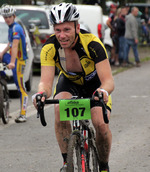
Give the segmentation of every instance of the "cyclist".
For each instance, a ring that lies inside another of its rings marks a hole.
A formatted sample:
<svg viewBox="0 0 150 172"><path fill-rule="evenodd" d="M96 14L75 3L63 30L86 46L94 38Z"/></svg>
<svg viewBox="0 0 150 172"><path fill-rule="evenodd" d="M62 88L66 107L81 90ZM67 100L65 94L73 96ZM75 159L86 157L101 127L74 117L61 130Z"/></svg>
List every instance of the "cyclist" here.
<svg viewBox="0 0 150 172"><path fill-rule="evenodd" d="M15 122L19 123L22 122L26 122L26 111L28 99L28 96L25 90L26 90L24 86L23 79L23 74L25 67L25 63L27 58L26 47L25 35L23 29L19 24L15 22L15 9L11 6L6 4L1 7L1 15L3 16L6 23L9 27L8 33L8 37L9 43L8 43L6 48L1 52L0 53L0 59L4 62L8 64L8 68L11 69L12 68L14 81L20 93L20 97L21 107L20 115L15 120ZM8 49L10 53L7 53Z"/></svg>
<svg viewBox="0 0 150 172"><path fill-rule="evenodd" d="M57 66L60 70L57 84L55 88L54 94L54 98L59 99L67 99L71 98L75 94L85 97L92 97L93 92L96 90L100 93L103 92L104 100L107 104L108 116L110 116L111 106L111 99L110 94L114 88L114 83L106 51L103 44L97 37L90 33L84 30L80 30L80 24L78 23L79 17L79 13L76 7L70 3L62 3L55 6L51 9L50 16L50 21L54 28L54 33L56 34L51 35L44 45L41 51L41 78L38 89L38 94L43 94L42 101L46 100L45 99L45 93L47 98L51 96L52 92L52 87L55 74L55 66ZM102 112L101 104L92 104L91 109L92 121L96 131L96 142L100 157L101 161L101 167L100 171L109 171L108 163L111 146L112 137L109 125L104 123ZM59 115L59 105L55 105L55 130L56 136L62 155L64 162L64 164L60 171L65 172L67 164L66 160L67 158L67 143L63 138L69 138L71 130L70 122L61 122ZM33 103L36 108L36 101L34 98Z"/></svg>

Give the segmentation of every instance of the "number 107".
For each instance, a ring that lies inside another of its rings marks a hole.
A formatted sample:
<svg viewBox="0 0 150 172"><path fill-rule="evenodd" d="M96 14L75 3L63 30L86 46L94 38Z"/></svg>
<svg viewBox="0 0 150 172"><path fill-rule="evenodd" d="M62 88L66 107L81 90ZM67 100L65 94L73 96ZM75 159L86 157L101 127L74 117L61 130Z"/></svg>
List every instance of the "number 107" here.
<svg viewBox="0 0 150 172"><path fill-rule="evenodd" d="M71 114L73 117L83 116L82 117L84 116L85 108L79 107L81 108L66 108L65 110L67 114L68 119L69 118Z"/></svg>

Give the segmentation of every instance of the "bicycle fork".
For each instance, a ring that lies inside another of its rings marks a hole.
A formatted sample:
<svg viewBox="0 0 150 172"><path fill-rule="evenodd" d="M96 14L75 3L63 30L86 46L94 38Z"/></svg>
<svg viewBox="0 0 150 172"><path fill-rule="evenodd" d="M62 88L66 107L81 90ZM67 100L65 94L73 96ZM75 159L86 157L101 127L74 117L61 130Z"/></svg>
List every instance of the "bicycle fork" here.
<svg viewBox="0 0 150 172"><path fill-rule="evenodd" d="M88 164L87 160L88 156L87 157L88 153L88 139L87 141L88 135L88 130L85 128L87 127L83 127L82 131L82 135L81 150L81 158L82 168L82 172L88 172Z"/></svg>
<svg viewBox="0 0 150 172"><path fill-rule="evenodd" d="M81 152L81 162L82 172L88 172L87 160L88 148L88 140L87 142L88 134L88 129L87 131L86 127L83 127L82 129L81 127L80 140L81 138L80 142L81 146L80 144L81 148L80 150ZM78 120L74 120L73 123L73 130L80 130L80 122Z"/></svg>

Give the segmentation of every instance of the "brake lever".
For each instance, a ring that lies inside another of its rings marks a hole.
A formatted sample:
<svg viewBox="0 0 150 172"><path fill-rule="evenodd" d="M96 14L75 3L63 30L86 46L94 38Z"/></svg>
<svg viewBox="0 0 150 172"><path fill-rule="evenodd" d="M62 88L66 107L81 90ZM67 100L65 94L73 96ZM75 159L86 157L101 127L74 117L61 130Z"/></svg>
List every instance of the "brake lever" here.
<svg viewBox="0 0 150 172"><path fill-rule="evenodd" d="M39 118L40 116L41 124L44 126L48 125L47 124L45 120L44 111L44 102L41 102L42 95L41 94L37 94L39 95L36 95L37 109L37 118Z"/></svg>
<svg viewBox="0 0 150 172"><path fill-rule="evenodd" d="M97 91L93 94L98 97L100 102L102 103L102 108L104 121L107 125L109 122L107 114L107 110L106 105L103 99L103 93L99 94L99 92Z"/></svg>

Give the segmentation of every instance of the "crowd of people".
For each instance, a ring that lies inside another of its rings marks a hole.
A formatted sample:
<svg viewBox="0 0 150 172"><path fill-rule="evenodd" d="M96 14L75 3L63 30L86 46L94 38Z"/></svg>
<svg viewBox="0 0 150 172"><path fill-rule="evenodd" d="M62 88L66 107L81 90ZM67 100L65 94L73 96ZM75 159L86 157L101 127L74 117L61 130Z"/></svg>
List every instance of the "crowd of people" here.
<svg viewBox="0 0 150 172"><path fill-rule="evenodd" d="M111 51L111 55L110 62L111 65L120 66L120 65L126 67L124 66L135 65L130 61L129 60L129 55L130 47L132 47L134 55L136 68L137 67L140 67L140 62L138 50L138 22L136 17L140 14L139 10L137 7L133 7L132 6L131 11L129 6L117 7L117 5L112 4L110 7L110 13L107 22L108 27L111 29L111 37L113 42L113 46Z"/></svg>

